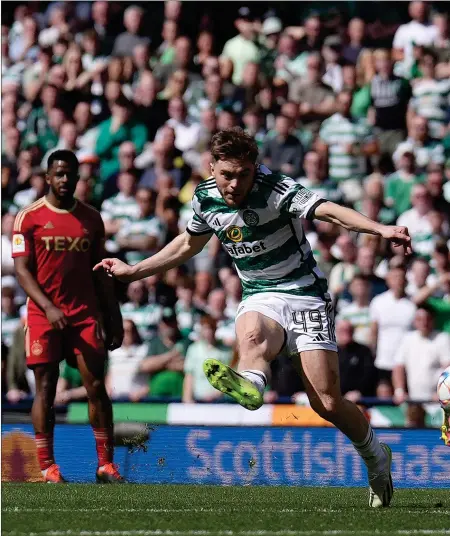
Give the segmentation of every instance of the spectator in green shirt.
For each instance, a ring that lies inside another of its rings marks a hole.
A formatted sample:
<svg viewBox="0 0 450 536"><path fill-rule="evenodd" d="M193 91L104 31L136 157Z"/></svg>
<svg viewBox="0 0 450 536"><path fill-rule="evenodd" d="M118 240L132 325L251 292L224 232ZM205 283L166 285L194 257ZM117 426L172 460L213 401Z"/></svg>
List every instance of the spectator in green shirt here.
<svg viewBox="0 0 450 536"><path fill-rule="evenodd" d="M413 300L416 305L425 305L427 309L433 313L436 329L450 334L450 271L440 276L436 283L423 287L416 295ZM440 289L442 289L444 293L444 297L437 297L433 295Z"/></svg>
<svg viewBox="0 0 450 536"><path fill-rule="evenodd" d="M260 47L257 42L256 35L254 28L254 20L248 7L240 7L238 17L235 22L235 26L239 33L234 37L226 42L221 57L222 60L226 59L231 60L233 66L232 71L232 82L237 86L241 85L245 68L248 62L252 62L259 63L260 59Z"/></svg>
<svg viewBox="0 0 450 536"><path fill-rule="evenodd" d="M147 140L148 136L147 127L138 121L138 119L133 117L131 104L122 93L112 106L112 114L111 118L104 121L99 125L99 129L95 152L101 160L100 171L100 179L103 183L113 174L118 172L120 168L119 159L119 147L125 141L130 141L134 144L137 154L141 153Z"/></svg>
<svg viewBox="0 0 450 536"><path fill-rule="evenodd" d="M343 89L351 90L352 94L351 114L354 119L366 119L371 102L370 91L369 86L362 84L363 85L358 84L357 74L355 66L350 64L342 66L343 85Z"/></svg>
<svg viewBox="0 0 450 536"><path fill-rule="evenodd" d="M57 384L57 390L55 400L55 405L65 405L74 400L85 400L87 396L86 388L83 385L82 379L78 369L70 366L65 361L61 363L60 372L60 377Z"/></svg>
<svg viewBox="0 0 450 536"><path fill-rule="evenodd" d="M416 174L415 157L411 151L406 151L400 158L398 162L398 168L396 172L387 177L385 192L385 201L388 206L393 207L397 216L401 215L402 213L411 208L411 192L414 185L423 182L423 176Z"/></svg>
<svg viewBox="0 0 450 536"><path fill-rule="evenodd" d="M50 123L50 114L52 110L56 108L58 97L58 90L55 85L47 84L41 89L41 98L42 106L34 108L30 113L28 117L27 122L24 139L24 146L28 147L37 144L42 154L55 147L58 141L58 134Z"/></svg>
<svg viewBox="0 0 450 536"><path fill-rule="evenodd" d="M189 342L182 338L178 327L177 318L173 310L168 308L163 311L162 318L159 324L158 335L149 342L148 349L148 357L141 362L140 371L150 375L149 385L150 389L149 395L155 397L164 397L181 398L183 382L183 376L184 360Z"/></svg>
<svg viewBox="0 0 450 536"><path fill-rule="evenodd" d="M274 63L278 53L277 49L279 40L283 27L281 20L279 18L271 16L266 19L263 24L261 30L262 30L263 44L260 50L261 71L267 79L272 79L274 76L276 71Z"/></svg>
<svg viewBox="0 0 450 536"><path fill-rule="evenodd" d="M183 403L192 403L196 401L208 402L212 402L223 397L223 394L213 388L209 383L203 371L203 362L206 357L219 360L223 363L228 365L232 362L233 353L231 348L223 346L217 343L216 336L217 323L211 316L203 316L200 321L201 326L199 340L191 345L187 352L184 367L185 376L183 387Z"/></svg>

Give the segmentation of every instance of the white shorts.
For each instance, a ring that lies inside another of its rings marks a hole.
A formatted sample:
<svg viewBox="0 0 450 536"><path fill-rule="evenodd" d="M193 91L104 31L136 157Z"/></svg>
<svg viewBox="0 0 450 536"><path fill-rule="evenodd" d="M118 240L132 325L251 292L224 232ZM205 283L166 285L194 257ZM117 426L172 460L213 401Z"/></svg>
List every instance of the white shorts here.
<svg viewBox="0 0 450 536"><path fill-rule="evenodd" d="M329 295L325 293L325 299L309 296L298 296L285 293L271 292L263 292L251 296L240 303L236 318L248 312L258 312L276 321L286 332L286 344L289 354L296 354L303 351L319 349L337 351L337 346L335 336L335 330L334 309Z"/></svg>

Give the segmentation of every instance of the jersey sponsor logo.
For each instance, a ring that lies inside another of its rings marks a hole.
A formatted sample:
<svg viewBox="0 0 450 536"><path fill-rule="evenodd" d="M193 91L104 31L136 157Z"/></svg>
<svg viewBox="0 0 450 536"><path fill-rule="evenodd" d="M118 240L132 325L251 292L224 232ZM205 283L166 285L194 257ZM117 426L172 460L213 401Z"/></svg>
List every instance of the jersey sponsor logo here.
<svg viewBox="0 0 450 536"><path fill-rule="evenodd" d="M53 229L54 227L53 223L50 221L49 220L43 228L46 229Z"/></svg>
<svg viewBox="0 0 450 536"><path fill-rule="evenodd" d="M32 345L31 346L31 353L35 356L40 356L43 352L43 347L39 341L34 341Z"/></svg>
<svg viewBox="0 0 450 536"><path fill-rule="evenodd" d="M24 253L26 248L25 239L23 234L15 234L13 235L12 246L12 253Z"/></svg>
<svg viewBox="0 0 450 536"><path fill-rule="evenodd" d="M259 217L257 213L255 211L251 210L244 210L243 215L243 219L246 225L250 227L253 226L257 226L259 222Z"/></svg>
<svg viewBox="0 0 450 536"><path fill-rule="evenodd" d="M218 218L215 218L212 223L213 226L216 227L220 227L220 222Z"/></svg>
<svg viewBox="0 0 450 536"><path fill-rule="evenodd" d="M76 237L75 238L62 236L56 236L52 237L50 236L48 237L41 237L41 240L45 243L45 247L47 251L66 251L85 252L89 250L91 244L90 240L86 238Z"/></svg>
<svg viewBox="0 0 450 536"><path fill-rule="evenodd" d="M260 241L259 243L253 246L249 246L245 243L240 245L234 244L230 246L226 245L224 246L230 255L236 258L246 257L254 253L260 253L266 251L266 247L263 241Z"/></svg>
<svg viewBox="0 0 450 536"><path fill-rule="evenodd" d="M229 239L234 242L241 242L243 238L242 232L240 228L236 226L232 226L227 229L226 234Z"/></svg>
<svg viewBox="0 0 450 536"><path fill-rule="evenodd" d="M314 194L310 191L305 188L303 188L296 194L292 200L290 210L292 212L301 212L307 202Z"/></svg>

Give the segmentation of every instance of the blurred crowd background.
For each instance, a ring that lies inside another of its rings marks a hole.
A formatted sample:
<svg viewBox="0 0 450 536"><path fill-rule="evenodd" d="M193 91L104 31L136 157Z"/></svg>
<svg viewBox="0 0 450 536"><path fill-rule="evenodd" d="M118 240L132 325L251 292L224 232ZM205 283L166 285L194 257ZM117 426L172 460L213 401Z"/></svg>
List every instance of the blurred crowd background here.
<svg viewBox="0 0 450 536"><path fill-rule="evenodd" d="M375 396L396 401L434 399L438 372L450 363L450 209L450 43L448 2L383 3L379 2L159 2L33 2L2 2L2 333L2 391L11 404L33 393L33 381L25 366L23 326L26 320L25 297L14 276L11 241L15 213L44 194L47 156L56 148L75 150L80 162L80 179L75 196L99 209L105 223L108 253L133 263L152 255L184 229L192 213L190 201L195 186L210 176L210 139L217 130L240 125L255 137L260 148L260 162L289 176L327 199L349 206L380 222L409 226L415 256L406 258L377 237L346 232L326 222L305 223L307 235L322 271L327 275L336 308L342 391L353 400ZM214 236L204 251L183 267L118 288L123 312L125 336L123 346L109 355L107 382L112 398L137 401L153 397L195 402L216 401L220 394L212 389L201 371L203 359L212 356L228 363L236 362L234 320L242 289L229 258ZM289 356L283 354L274 362L266 400L304 400L302 383ZM86 397L78 372L63 363L57 397L58 405ZM411 407L410 421L420 420L420 405Z"/></svg>

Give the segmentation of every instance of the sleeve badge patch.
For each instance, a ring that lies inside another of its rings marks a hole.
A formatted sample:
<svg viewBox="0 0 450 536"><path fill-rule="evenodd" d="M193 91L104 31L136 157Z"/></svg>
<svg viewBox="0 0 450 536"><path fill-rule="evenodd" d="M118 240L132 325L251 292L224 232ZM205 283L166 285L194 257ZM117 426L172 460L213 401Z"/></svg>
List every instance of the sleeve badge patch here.
<svg viewBox="0 0 450 536"><path fill-rule="evenodd" d="M23 235L24 234L15 234L13 235L12 244L12 253L24 253L25 251L25 239Z"/></svg>

